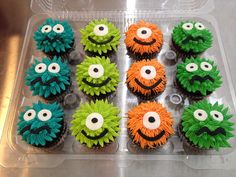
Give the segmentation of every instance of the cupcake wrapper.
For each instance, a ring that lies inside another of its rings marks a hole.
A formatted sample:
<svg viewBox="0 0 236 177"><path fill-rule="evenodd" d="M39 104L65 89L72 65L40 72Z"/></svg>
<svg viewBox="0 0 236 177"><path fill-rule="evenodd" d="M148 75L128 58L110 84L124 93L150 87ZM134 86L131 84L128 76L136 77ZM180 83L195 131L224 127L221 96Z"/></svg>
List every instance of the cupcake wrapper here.
<svg viewBox="0 0 236 177"><path fill-rule="evenodd" d="M127 48L127 55L129 55L131 59L132 58L134 60L139 61L145 59L152 59L157 57L158 52L150 53L145 53L143 54L137 53L131 50L131 48ZM161 48L160 49L161 51Z"/></svg>

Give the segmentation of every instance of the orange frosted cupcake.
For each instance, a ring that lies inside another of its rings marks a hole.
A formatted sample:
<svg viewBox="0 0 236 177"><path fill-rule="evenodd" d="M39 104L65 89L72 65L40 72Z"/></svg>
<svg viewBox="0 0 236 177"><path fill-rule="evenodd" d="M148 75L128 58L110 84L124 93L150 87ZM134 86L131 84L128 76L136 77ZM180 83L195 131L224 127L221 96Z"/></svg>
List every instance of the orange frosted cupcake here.
<svg viewBox="0 0 236 177"><path fill-rule="evenodd" d="M139 23L133 24L129 27L127 32L125 33L126 37L124 42L125 42L128 52L128 53L132 58L137 60L146 59L151 59L156 57L157 53L159 53L161 49L163 42L163 35L159 28L154 24L145 22L146 21L140 21Z"/></svg>
<svg viewBox="0 0 236 177"><path fill-rule="evenodd" d="M155 59L151 59L153 60L144 60L133 63L127 72L127 77L126 82L129 89L129 90L140 98L144 100L148 100L156 98L156 97L164 91L167 82L164 67Z"/></svg>
<svg viewBox="0 0 236 177"><path fill-rule="evenodd" d="M147 103L142 103L135 107L131 109L128 113L128 122L127 126L129 134L133 140L133 142L139 145L143 149L152 149L158 146L164 145L167 141L168 138L174 133L173 124L173 120L170 113L159 103L155 102L145 102Z"/></svg>

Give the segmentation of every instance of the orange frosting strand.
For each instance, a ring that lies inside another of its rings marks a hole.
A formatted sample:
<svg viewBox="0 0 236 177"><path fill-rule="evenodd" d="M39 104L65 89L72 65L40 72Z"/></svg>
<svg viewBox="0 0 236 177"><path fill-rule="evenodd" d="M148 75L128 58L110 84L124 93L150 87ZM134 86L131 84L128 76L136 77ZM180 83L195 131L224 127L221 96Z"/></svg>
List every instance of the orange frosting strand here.
<svg viewBox="0 0 236 177"><path fill-rule="evenodd" d="M142 103L139 105L131 109L128 113L128 122L127 127L129 130L133 138L133 142L140 144L141 148L154 148L157 146L162 145L166 143L167 139L170 135L174 134L173 123L173 118L172 120L171 115L160 103L152 102L148 102L146 103ZM145 113L149 112L153 111L158 113L160 117L160 125L157 129L151 130L143 126L143 117ZM155 141L149 141L141 137L137 131L139 130L140 129L142 133L149 137L153 137L158 135L161 131L165 130L165 134L159 139Z"/></svg>

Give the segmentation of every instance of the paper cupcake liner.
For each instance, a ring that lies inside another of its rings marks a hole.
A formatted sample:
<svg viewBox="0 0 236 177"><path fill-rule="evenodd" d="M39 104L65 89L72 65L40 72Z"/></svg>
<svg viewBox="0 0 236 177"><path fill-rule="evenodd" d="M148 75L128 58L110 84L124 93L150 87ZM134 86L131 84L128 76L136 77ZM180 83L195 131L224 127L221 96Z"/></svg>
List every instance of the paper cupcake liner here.
<svg viewBox="0 0 236 177"><path fill-rule="evenodd" d="M157 57L158 52L148 53L141 54L133 51L132 52L131 48L127 48L127 55L134 60L139 61L144 59L148 59L150 60ZM161 51L161 48L160 49Z"/></svg>

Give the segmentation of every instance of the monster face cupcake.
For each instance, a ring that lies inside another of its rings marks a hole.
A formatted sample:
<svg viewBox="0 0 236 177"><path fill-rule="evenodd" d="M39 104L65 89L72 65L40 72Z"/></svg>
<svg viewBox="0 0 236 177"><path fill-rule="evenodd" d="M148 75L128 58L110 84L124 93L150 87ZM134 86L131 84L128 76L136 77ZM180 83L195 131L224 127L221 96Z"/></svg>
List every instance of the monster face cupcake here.
<svg viewBox="0 0 236 177"><path fill-rule="evenodd" d="M140 98L146 100L153 99L163 92L165 88L167 80L166 79L165 71L163 67L156 59L151 59L153 60L146 60L138 61L132 64L127 73L127 77L126 82L129 89L129 90Z"/></svg>
<svg viewBox="0 0 236 177"><path fill-rule="evenodd" d="M48 55L53 56L55 55L60 56L65 54L72 50L74 43L74 33L70 25L67 21L62 21L51 19L46 19L46 20L43 24L39 26L38 30L34 33L34 39L36 42L37 49L43 52Z"/></svg>
<svg viewBox="0 0 236 177"><path fill-rule="evenodd" d="M33 93L33 95L38 95L43 98L49 100L53 100L57 98L59 99L59 95L60 96L67 91L70 85L70 76L71 72L69 67L67 66L67 62L62 62L60 58L54 57L52 60L48 58L43 58L41 62L37 59L35 59L33 63L27 71L26 73L25 80L25 84L30 87L30 89Z"/></svg>
<svg viewBox="0 0 236 177"><path fill-rule="evenodd" d="M198 58L188 58L183 62L177 65L176 82L179 87L185 94L194 99L201 99L210 94L222 85L222 79L219 71L214 61L208 59L202 58L196 57Z"/></svg>
<svg viewBox="0 0 236 177"><path fill-rule="evenodd" d="M167 141L168 138L174 133L173 124L173 120L170 113L159 103L153 102L145 102L147 103L142 103L139 105L131 109L128 113L128 124L127 126L129 134L133 140L133 142L139 145L143 149L147 148L148 149L156 148L158 146L164 145Z"/></svg>
<svg viewBox="0 0 236 177"><path fill-rule="evenodd" d="M116 88L119 82L119 72L115 64L110 62L109 58L101 57L86 57L84 61L81 64L77 65L76 75L76 79L80 90L81 90L88 95L96 99L103 98L107 97L109 95L116 90Z"/></svg>
<svg viewBox="0 0 236 177"><path fill-rule="evenodd" d="M115 138L119 135L118 133L120 129L119 126L120 117L118 115L120 111L119 110L119 109L106 101L99 101L97 100L96 102L86 103L83 105L81 105L79 109L75 112L73 116L73 120L71 122L72 126L71 127L72 135L75 136L76 140L90 148L95 147L103 147L108 143L115 141Z"/></svg>
<svg viewBox="0 0 236 177"><path fill-rule="evenodd" d="M117 48L120 43L120 34L119 30L115 27L115 25L105 19L101 19L103 20L95 20L89 23L85 28L80 30L81 34L82 34L81 39L81 43L84 47L84 50L93 55L103 55L107 56L113 52L113 51L117 51Z"/></svg>
<svg viewBox="0 0 236 177"><path fill-rule="evenodd" d="M179 50L179 51L188 55L192 55L199 54L203 52L212 46L213 37L211 32L201 23L199 22L189 21L185 21L178 24L178 25L174 27L172 35L172 41L175 48Z"/></svg>
<svg viewBox="0 0 236 177"><path fill-rule="evenodd" d="M233 116L227 112L229 109L224 106L216 102L215 104L211 104L205 100L202 101L196 102L184 109L183 116L182 114L182 119L179 126L179 132L185 142L186 141L194 150L202 149L206 150L210 149L214 149L218 150L223 147L231 147L228 141L233 135L233 124L230 120Z"/></svg>
<svg viewBox="0 0 236 177"><path fill-rule="evenodd" d="M24 111L20 113L19 117L18 128L17 130L18 134L22 136L22 140L26 142L30 145L41 148L48 148L53 149L63 142L66 135L66 124L64 121L64 114L63 110L58 103L48 104L44 104L39 101L38 103L34 103L31 107L25 107Z"/></svg>
<svg viewBox="0 0 236 177"><path fill-rule="evenodd" d="M133 24L129 27L127 32L125 33L126 37L124 42L125 42L128 52L128 53L132 58L137 60L144 59L151 59L156 57L157 53L159 53L161 49L163 42L163 35L159 28L154 24L148 23L144 21L140 21L139 23Z"/></svg>

